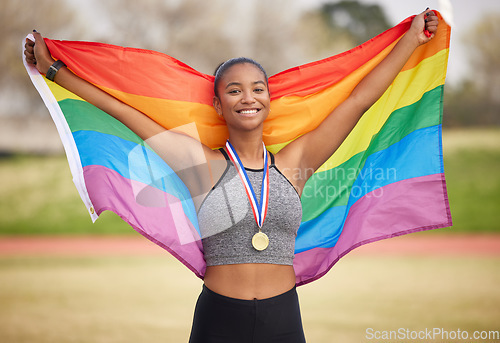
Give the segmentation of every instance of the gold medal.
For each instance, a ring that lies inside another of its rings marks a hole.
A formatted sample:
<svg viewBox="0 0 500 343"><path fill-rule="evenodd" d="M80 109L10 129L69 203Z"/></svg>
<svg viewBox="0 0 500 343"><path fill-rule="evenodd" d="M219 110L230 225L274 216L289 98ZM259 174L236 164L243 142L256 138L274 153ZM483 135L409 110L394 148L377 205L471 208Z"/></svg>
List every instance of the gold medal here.
<svg viewBox="0 0 500 343"><path fill-rule="evenodd" d="M252 240L252 244L255 249L259 251L265 250L268 247L269 243L269 239L267 235L259 230L253 237Z"/></svg>

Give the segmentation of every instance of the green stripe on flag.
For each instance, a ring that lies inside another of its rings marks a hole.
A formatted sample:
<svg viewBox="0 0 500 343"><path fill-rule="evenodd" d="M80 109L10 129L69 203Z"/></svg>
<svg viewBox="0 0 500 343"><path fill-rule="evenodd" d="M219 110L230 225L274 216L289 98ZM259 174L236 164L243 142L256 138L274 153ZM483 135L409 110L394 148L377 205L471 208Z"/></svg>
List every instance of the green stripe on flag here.
<svg viewBox="0 0 500 343"><path fill-rule="evenodd" d="M358 175L361 171L368 157L372 154L381 151L398 142L406 136L416 130L441 124L441 101L443 89L443 84L425 93L420 100L413 104L399 109L393 112L389 117L379 132L373 136L368 149L353 156L350 159L338 166L329 170L316 173L307 181L306 187L311 187L311 189L322 189L327 186L334 187L338 192L336 197L329 197L330 201L328 203L322 196L309 197L307 202L303 202L303 216L302 221L312 220L318 216L327 208L347 205L352 186Z"/></svg>

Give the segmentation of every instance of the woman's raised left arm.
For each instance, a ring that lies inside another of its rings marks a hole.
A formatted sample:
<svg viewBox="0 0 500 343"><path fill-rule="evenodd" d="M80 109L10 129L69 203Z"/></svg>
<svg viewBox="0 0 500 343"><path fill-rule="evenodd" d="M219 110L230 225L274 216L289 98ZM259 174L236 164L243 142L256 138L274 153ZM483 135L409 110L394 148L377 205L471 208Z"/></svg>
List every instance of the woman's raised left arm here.
<svg viewBox="0 0 500 343"><path fill-rule="evenodd" d="M354 89L347 99L343 102L332 112L326 118L317 128L295 140L279 152L280 158L284 166L291 166L305 170L316 170L334 153L349 134L364 113L382 96L418 46L426 43L434 37L438 24L438 18L433 11L427 10L415 17L408 32L402 37L392 50ZM295 180L299 189L307 180Z"/></svg>

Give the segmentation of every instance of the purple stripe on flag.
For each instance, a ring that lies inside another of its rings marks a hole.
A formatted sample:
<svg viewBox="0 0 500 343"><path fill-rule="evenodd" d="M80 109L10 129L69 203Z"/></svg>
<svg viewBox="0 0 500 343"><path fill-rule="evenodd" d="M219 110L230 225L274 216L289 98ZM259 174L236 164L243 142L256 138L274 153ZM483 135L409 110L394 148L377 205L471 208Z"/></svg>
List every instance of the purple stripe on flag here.
<svg viewBox="0 0 500 343"><path fill-rule="evenodd" d="M95 210L99 215L102 211L109 210L115 212L138 232L150 240L168 251L177 258L199 277L203 277L205 270L205 264L201 242L199 234L184 214L181 202L175 197L156 188L137 181L133 181L125 178L113 170L97 165L91 165L83 168L84 177L89 195Z"/></svg>
<svg viewBox="0 0 500 343"><path fill-rule="evenodd" d="M305 284L321 277L342 257L355 248L368 243L383 239L419 231L451 226L452 224L450 211L448 203L444 174L439 173L405 180L390 184L365 195L351 207L344 224L343 230L335 246L331 248L316 248L299 253L295 256L294 266L297 277L297 285Z"/></svg>

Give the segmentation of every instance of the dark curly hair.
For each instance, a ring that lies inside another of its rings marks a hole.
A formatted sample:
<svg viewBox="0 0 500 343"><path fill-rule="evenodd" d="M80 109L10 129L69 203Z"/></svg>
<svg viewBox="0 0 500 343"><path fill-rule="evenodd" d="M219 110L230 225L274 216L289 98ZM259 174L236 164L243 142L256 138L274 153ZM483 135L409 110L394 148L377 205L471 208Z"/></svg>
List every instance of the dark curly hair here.
<svg viewBox="0 0 500 343"><path fill-rule="evenodd" d="M226 61L220 64L216 69L214 73L215 78L214 83L214 93L218 98L219 94L217 89L221 79L228 69L235 65L239 64L243 64L247 63L255 66L264 74L266 84L268 84L268 77L266 72L260 63L252 59L244 57L239 57L237 58L233 58Z"/></svg>

